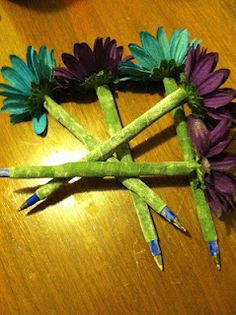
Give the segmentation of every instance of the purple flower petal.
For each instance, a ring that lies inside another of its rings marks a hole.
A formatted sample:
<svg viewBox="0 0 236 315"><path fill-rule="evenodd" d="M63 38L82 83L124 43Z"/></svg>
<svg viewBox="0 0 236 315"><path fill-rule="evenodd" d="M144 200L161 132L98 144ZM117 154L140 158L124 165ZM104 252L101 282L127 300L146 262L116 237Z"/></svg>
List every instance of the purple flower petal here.
<svg viewBox="0 0 236 315"><path fill-rule="evenodd" d="M87 71L86 70L83 66L79 61L78 59L71 55L66 53L63 53L62 55L62 59L64 63L67 67L69 71L75 75L79 80L83 80L87 75Z"/></svg>
<svg viewBox="0 0 236 315"><path fill-rule="evenodd" d="M74 54L75 56L87 71L87 75L89 75L93 74L96 70L94 55L92 49L85 43L76 43L74 46Z"/></svg>
<svg viewBox="0 0 236 315"><path fill-rule="evenodd" d="M228 77L230 73L231 72L227 69L220 69L210 74L206 80L201 84L197 88L198 92L200 96L203 96L207 94L211 93L224 83L225 81Z"/></svg>
<svg viewBox="0 0 236 315"><path fill-rule="evenodd" d="M214 146L210 147L209 151L207 152L206 157L209 158L213 157L221 153L228 147L231 142L231 139L227 139L218 143Z"/></svg>
<svg viewBox="0 0 236 315"><path fill-rule="evenodd" d="M224 106L216 109L212 109L208 108L207 115L215 120L221 120L225 119L228 120L232 120L236 118L236 107L235 103L231 103Z"/></svg>
<svg viewBox="0 0 236 315"><path fill-rule="evenodd" d="M196 65L194 69L191 74L190 81L193 85L199 86L204 80L206 80L210 72L212 72L215 68L218 61L218 54L216 53L210 53L201 58L201 59Z"/></svg>
<svg viewBox="0 0 236 315"><path fill-rule="evenodd" d="M54 76L71 80L78 80L77 76L71 72L70 71L69 69L65 68L55 68L53 74L54 72Z"/></svg>
<svg viewBox="0 0 236 315"><path fill-rule="evenodd" d="M94 44L94 50L95 60L96 68L96 72L98 72L106 68L105 53L104 47L103 44L103 39L101 38L97 38Z"/></svg>
<svg viewBox="0 0 236 315"><path fill-rule="evenodd" d="M229 134L230 123L229 120L225 119L224 119L220 121L214 129L210 131L209 138L210 147L216 146L219 141L227 138Z"/></svg>
<svg viewBox="0 0 236 315"><path fill-rule="evenodd" d="M236 96L236 92L234 89L226 88L224 89L218 89L215 91L204 97L203 102L204 102L204 106L208 108L218 108L223 106L231 102Z"/></svg>
<svg viewBox="0 0 236 315"><path fill-rule="evenodd" d="M210 176L211 176L211 182L215 190L216 191L222 193L230 194L234 194L235 192L236 184L235 186L235 181L228 175L224 173L218 172L212 172Z"/></svg>
<svg viewBox="0 0 236 315"><path fill-rule="evenodd" d="M201 119L195 118L191 115L187 118L187 120L188 132L194 146L200 155L204 156L207 151L209 147L209 132L207 128Z"/></svg>
<svg viewBox="0 0 236 315"><path fill-rule="evenodd" d="M210 162L211 168L211 170L220 171L224 171L229 170L236 167L236 155L231 153L223 153L214 158L214 159L212 158Z"/></svg>
<svg viewBox="0 0 236 315"><path fill-rule="evenodd" d="M195 50L193 47L189 49L186 57L185 68L186 80L189 81L190 81L191 69L192 71L195 61ZM197 49L201 49L199 47L199 45Z"/></svg>
<svg viewBox="0 0 236 315"><path fill-rule="evenodd" d="M221 216L222 212L222 205L214 190L209 186L207 184L207 188L204 193L205 193L205 196L211 210L219 217Z"/></svg>

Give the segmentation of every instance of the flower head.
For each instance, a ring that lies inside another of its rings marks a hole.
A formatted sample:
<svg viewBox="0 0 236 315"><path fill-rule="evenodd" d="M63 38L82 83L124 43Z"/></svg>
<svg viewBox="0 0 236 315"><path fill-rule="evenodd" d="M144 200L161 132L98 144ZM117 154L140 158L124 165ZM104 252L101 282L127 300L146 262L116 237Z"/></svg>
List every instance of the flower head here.
<svg viewBox="0 0 236 315"><path fill-rule="evenodd" d="M186 60L184 85L188 92L189 96L189 104L192 109L194 115L201 118L205 117L211 120L232 119L236 117L236 110L232 101L236 96L236 92L234 89L226 88L219 88L226 81L229 76L230 72L228 69L221 69L215 70L218 60L218 53L209 53L205 50L200 50L200 46L195 47L197 48L192 47L189 49Z"/></svg>
<svg viewBox="0 0 236 315"><path fill-rule="evenodd" d="M122 46L117 46L116 40L111 40L108 36L103 43L103 38L98 38L95 40L93 50L89 47L87 43L76 43L74 46L74 55L63 53L62 55L62 59L66 67L56 68L54 72L55 75L60 81L65 88L72 89L86 90L93 89L100 85L113 83L117 81L118 77L118 63L122 60L123 50ZM123 60L128 60L132 57L128 57Z"/></svg>
<svg viewBox="0 0 236 315"><path fill-rule="evenodd" d="M183 70L183 66L189 45L189 35L186 29L178 30L174 30L169 43L165 31L163 27L159 27L157 31L157 36L155 37L147 32L140 32L141 47L135 44L130 44L129 49L136 60L137 64L130 62L121 62L118 69L127 76L121 79L123 80L144 81L148 80L155 81L160 81L165 77L177 77ZM194 44L193 40L190 45Z"/></svg>
<svg viewBox="0 0 236 315"><path fill-rule="evenodd" d="M55 82L53 78L53 69L55 66L54 51L50 52L47 47L41 46L38 53L37 53L32 46L28 46L26 57L27 63L15 55L10 55L10 60L12 64L12 67L2 67L1 72L3 78L10 84L0 84L0 95L4 96L3 105L1 109L2 112L8 112L10 115L10 120L13 125L24 120L28 120L32 119L33 126L35 134L41 134L46 130L47 124L47 120L46 111L43 106L45 95L50 95L55 85Z"/></svg>
<svg viewBox="0 0 236 315"><path fill-rule="evenodd" d="M201 119L195 118L192 115L188 117L188 126L189 134L196 151L196 153L203 168L204 172L204 180L205 188L204 192L207 200L212 211L219 216L224 212L235 207L234 195L236 188L236 178L227 172L236 166L236 155L226 152L224 152L231 142L229 135L229 129L230 125L228 120L221 120L213 130L209 131L204 123Z"/></svg>

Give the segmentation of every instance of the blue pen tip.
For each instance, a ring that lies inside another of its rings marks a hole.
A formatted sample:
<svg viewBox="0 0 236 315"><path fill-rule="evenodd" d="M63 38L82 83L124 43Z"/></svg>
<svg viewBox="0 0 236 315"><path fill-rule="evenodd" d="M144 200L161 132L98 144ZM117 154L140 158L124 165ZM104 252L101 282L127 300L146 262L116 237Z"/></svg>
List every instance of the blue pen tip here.
<svg viewBox="0 0 236 315"><path fill-rule="evenodd" d="M40 201L40 198L36 195L38 194L35 194L33 195L26 200L20 207L19 210L23 210L29 207L34 205L35 204L39 201Z"/></svg>

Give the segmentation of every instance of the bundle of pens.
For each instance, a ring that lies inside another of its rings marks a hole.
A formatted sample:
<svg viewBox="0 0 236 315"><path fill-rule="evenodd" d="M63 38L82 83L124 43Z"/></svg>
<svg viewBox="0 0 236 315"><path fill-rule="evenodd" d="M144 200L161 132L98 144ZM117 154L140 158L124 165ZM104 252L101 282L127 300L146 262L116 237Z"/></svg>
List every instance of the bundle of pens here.
<svg viewBox="0 0 236 315"><path fill-rule="evenodd" d="M65 127L91 151L78 162L52 166L29 166L4 168L0 169L0 177L23 178L34 178L45 177L54 179L42 186L20 207L24 209L46 198L71 178L93 176L115 176L131 193L138 218L146 241L159 268L163 271L163 263L156 230L151 217L149 207L185 233L185 227L162 199L147 186L139 177L150 175L188 175L203 236L208 245L209 251L218 269L220 269L220 257L216 230L212 218L212 212L218 216L234 208L235 204L234 198L236 179L229 171L236 165L236 155L225 151L231 142L230 129L236 116L236 105L232 102L236 95L236 90L220 87L229 78L229 69L217 69L218 53L210 53L200 47L200 42L193 41L189 42L189 35L186 29L174 30L169 43L163 27L158 27L156 38L147 32L140 32L141 46L130 44L131 56L123 58L123 47L117 45L116 40L97 38L92 49L85 43L75 43L73 54L63 53L62 58L65 67L56 67L53 51L42 45L38 53L31 47L27 48L26 62L14 55L9 56L13 67L3 67L1 71L3 78L10 84L0 84L0 95L4 96L2 112L9 112L12 125L27 120L32 120L34 132L38 135L46 134L47 126L47 114L49 113ZM184 159L184 162L134 163L127 143L151 124L171 110ZM122 88L133 81L148 84L156 84L157 89L163 84L167 96L142 115L123 128L112 92L122 84ZM101 143L91 135L58 104L58 100L69 95L88 95L96 92L111 138ZM183 103L188 103L192 113L186 118Z"/></svg>

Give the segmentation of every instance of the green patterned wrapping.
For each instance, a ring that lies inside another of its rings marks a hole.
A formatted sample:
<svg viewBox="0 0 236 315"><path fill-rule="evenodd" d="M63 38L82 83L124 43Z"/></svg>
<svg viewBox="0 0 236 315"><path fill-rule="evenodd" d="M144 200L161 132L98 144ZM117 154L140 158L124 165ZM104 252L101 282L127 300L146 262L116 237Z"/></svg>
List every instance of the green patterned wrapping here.
<svg viewBox="0 0 236 315"><path fill-rule="evenodd" d="M107 85L97 87L96 92L100 104L102 109L103 114L110 136L111 136L122 129L122 126L119 114L112 94L109 87ZM158 240L158 236L152 218L149 208L146 202L136 193L131 191L132 198L138 218L139 222L141 228L146 242L150 243L149 242L153 240ZM116 151L117 157L120 161L127 162L131 162L133 161L129 147L127 143L124 143L118 147ZM160 206L164 207L166 202L162 201L157 195L158 202L160 199ZM136 178L137 186L140 180ZM124 179L119 179L121 183ZM139 189L143 188L141 186Z"/></svg>
<svg viewBox="0 0 236 315"><path fill-rule="evenodd" d="M199 185L196 172L192 172L190 176L190 182L192 193L196 203L197 213L200 224L205 241L212 241L217 240L217 235L215 227L209 206L205 198L204 193L199 187ZM173 116L177 134L185 161L194 162L194 153L191 141L189 137L188 132L184 110L182 106L180 106L171 111ZM166 94L170 94L178 88L174 79L170 78L165 78L164 83Z"/></svg>
<svg viewBox="0 0 236 315"><path fill-rule="evenodd" d="M147 176L162 175L167 176L184 175L188 175L199 165L195 163L183 162L173 162L147 163L121 162L98 162L92 161L88 162L82 161L80 162L74 162L53 166L18 166L9 168L11 178L61 178L86 177L103 177L107 176L124 177L130 176L133 177Z"/></svg>
<svg viewBox="0 0 236 315"><path fill-rule="evenodd" d="M181 88L176 91L164 99L159 102L153 107L148 111L142 115L120 131L99 146L95 145L95 149L91 151L88 155L83 158L84 161L95 160L102 160L113 153L119 145L130 140L156 120L161 117L166 113L183 102L186 98L186 92ZM43 199L47 197L61 186L65 182L61 180L54 180L36 190L36 193L39 198ZM65 112L61 106L60 106L51 99L47 97L46 101L48 105L45 105L52 116L54 116L54 112L58 110L58 106L61 111ZM67 118L65 121L60 121L65 127L67 124ZM154 205L150 205L154 210L158 211ZM159 208L159 213L161 210Z"/></svg>

